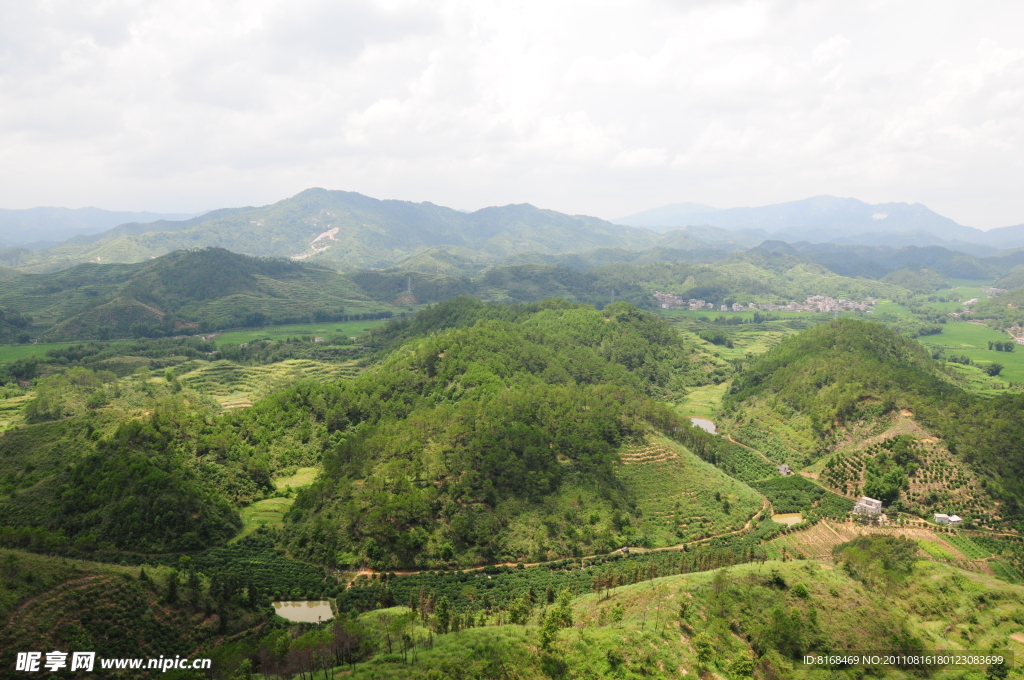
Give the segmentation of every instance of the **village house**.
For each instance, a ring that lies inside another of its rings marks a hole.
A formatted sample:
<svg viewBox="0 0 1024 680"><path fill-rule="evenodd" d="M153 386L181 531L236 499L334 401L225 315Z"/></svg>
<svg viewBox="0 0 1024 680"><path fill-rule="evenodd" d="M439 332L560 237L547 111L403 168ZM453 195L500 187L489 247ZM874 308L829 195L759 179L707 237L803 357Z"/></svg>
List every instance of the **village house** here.
<svg viewBox="0 0 1024 680"><path fill-rule="evenodd" d="M853 511L855 514L866 515L879 515L882 511L882 501L866 497L861 497L860 501L854 505Z"/></svg>
<svg viewBox="0 0 1024 680"><path fill-rule="evenodd" d="M785 476L792 474L792 470L788 464L782 464L777 467L777 471L778 471L780 475Z"/></svg>

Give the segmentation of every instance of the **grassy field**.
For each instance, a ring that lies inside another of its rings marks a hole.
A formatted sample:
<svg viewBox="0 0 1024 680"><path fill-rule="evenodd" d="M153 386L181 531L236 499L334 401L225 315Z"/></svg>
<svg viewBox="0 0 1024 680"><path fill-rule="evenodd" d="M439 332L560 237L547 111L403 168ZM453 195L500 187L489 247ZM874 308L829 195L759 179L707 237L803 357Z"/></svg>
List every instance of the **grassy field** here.
<svg viewBox="0 0 1024 680"><path fill-rule="evenodd" d="M677 405L677 410L680 414L705 418L712 420L720 407L722 399L730 383L728 381L717 385L708 385L692 389L686 396L684 400Z"/></svg>
<svg viewBox="0 0 1024 680"><path fill-rule="evenodd" d="M261 526L283 527L283 518L294 502L293 498L279 498L261 500L241 509L241 515L243 522L243 527L241 531L232 541L236 541L250 534Z"/></svg>
<svg viewBox="0 0 1024 680"><path fill-rule="evenodd" d="M68 343L48 343L45 344L0 345L0 363L11 362L24 358L44 356L48 350L67 346Z"/></svg>
<svg viewBox="0 0 1024 680"><path fill-rule="evenodd" d="M22 421L22 410L26 403L33 397L34 393L30 392L22 394L14 394L5 397L1 387L0 390L0 432L15 426Z"/></svg>
<svg viewBox="0 0 1024 680"><path fill-rule="evenodd" d="M289 336L302 335L311 335L324 336L338 334L350 337L358 337L370 329L386 323L387 320L369 320L361 321L284 325L249 330L229 331L216 336L215 341L218 345L223 344L236 344L250 342L259 339L282 339Z"/></svg>
<svg viewBox="0 0 1024 680"><path fill-rule="evenodd" d="M290 497L273 497L256 502L241 509L243 524L242 531L232 541L236 541L251 533L261 526L270 526L278 528L283 527L283 518L295 501ZM275 487L280 491L293 490L310 485L319 473L319 468L313 467L298 468L293 474L286 477L281 477L274 480Z"/></svg>
<svg viewBox="0 0 1024 680"><path fill-rule="evenodd" d="M942 349L946 355L965 355L982 366L994 362L1005 366L999 377L1009 381L1024 383L1024 346L1019 347L1013 352L1000 352L988 349L988 342L1004 342L1012 340L1007 334L977 323L967 322L952 322L944 324L942 334L921 337L917 340L931 349Z"/></svg>
<svg viewBox="0 0 1024 680"><path fill-rule="evenodd" d="M289 488L295 489L307 486L311 484L319 473L320 468L316 467L300 467L292 474L285 477L280 477L274 480L274 484L277 489L282 490Z"/></svg>

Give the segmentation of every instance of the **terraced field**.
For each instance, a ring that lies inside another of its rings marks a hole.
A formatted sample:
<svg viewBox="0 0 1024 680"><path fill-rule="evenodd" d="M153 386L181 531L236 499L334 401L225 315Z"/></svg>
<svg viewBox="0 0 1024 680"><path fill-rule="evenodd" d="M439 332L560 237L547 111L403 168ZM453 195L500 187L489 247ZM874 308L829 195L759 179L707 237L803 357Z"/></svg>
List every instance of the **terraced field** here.
<svg viewBox="0 0 1024 680"><path fill-rule="evenodd" d="M4 398L0 394L0 432L16 426L22 419L22 410L24 406L32 397L33 393L29 392L24 394L14 395Z"/></svg>
<svg viewBox="0 0 1024 680"><path fill-rule="evenodd" d="M311 378L322 381L353 377L359 372L354 362L337 364L298 359L261 366L245 366L224 360L209 362L197 362L200 366L178 377L179 381L190 388L211 396L225 409L240 408L251 406L253 400L305 378Z"/></svg>
<svg viewBox="0 0 1024 680"><path fill-rule="evenodd" d="M864 525L853 522L822 521L807 529L781 536L764 545L769 559L812 559L830 561L834 547L865 534L883 534L901 536L914 540L922 548L921 557L929 557L936 561L947 563L969 571L993 575L1011 583L1024 583L1024 576L1008 561L992 557L991 553L962 533L950 534L938 533L926 525L901 527Z"/></svg>
<svg viewBox="0 0 1024 680"><path fill-rule="evenodd" d="M639 529L646 537L651 547L664 547L740 529L762 505L762 498L752 489L668 439L659 437L639 446L628 448L620 454L622 463L617 469L617 475L632 491L642 513L643 520Z"/></svg>
<svg viewBox="0 0 1024 680"><path fill-rule="evenodd" d="M282 496L258 501L242 509L241 514L243 522L243 529L232 541L236 541L250 534L261 526L269 526L279 528L283 527L283 518L294 502L294 498ZM277 490L281 492L292 491L307 486L313 482L319 472L319 468L313 467L305 467L296 469L293 474L275 479L274 484Z"/></svg>

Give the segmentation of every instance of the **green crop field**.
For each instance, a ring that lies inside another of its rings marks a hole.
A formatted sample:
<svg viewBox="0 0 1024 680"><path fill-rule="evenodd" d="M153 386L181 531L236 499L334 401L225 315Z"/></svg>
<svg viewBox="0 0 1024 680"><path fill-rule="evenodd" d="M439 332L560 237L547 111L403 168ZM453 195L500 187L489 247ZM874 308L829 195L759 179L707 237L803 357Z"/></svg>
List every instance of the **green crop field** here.
<svg viewBox="0 0 1024 680"><path fill-rule="evenodd" d="M44 356L48 350L64 347L70 343L48 343L45 344L0 345L0 363L10 362L25 358Z"/></svg>
<svg viewBox="0 0 1024 680"><path fill-rule="evenodd" d="M1007 334L977 323L967 322L953 322L944 324L942 334L920 337L919 342L932 349L942 349L946 356L955 355L966 355L973 361L982 366L992 362L1002 364L1004 368L999 377L1012 382L1024 382L1024 346L1020 346L1012 352L1001 352L988 349L988 342L1004 342L1012 340Z"/></svg>
<svg viewBox="0 0 1024 680"><path fill-rule="evenodd" d="M965 555L968 559L982 559L992 556L990 552L973 541L967 536L963 534L943 535L944 540L952 545Z"/></svg>
<svg viewBox="0 0 1024 680"><path fill-rule="evenodd" d="M218 345L223 344L237 344L249 342L260 339L282 339L289 336L300 335L318 335L323 336L338 334L350 337L358 337L372 328L384 324L388 320L365 320L344 322L283 325L249 330L230 331L216 336L215 341Z"/></svg>
<svg viewBox="0 0 1024 680"><path fill-rule="evenodd" d="M721 405L722 398L730 383L724 382L717 385L709 385L695 388L689 391L684 400L677 405L678 412L684 415L713 419Z"/></svg>
<svg viewBox="0 0 1024 680"><path fill-rule="evenodd" d="M998 577L1008 582L1017 584L1024 583L1024 576L1011 564L1004 560L997 559L991 561L989 564Z"/></svg>
<svg viewBox="0 0 1024 680"><path fill-rule="evenodd" d="M253 503L241 509L240 513L243 521L243 529L232 541L236 541L250 534L261 526L269 526L279 528L283 526L283 518L294 502L294 498L288 497L273 497ZM286 476L275 479L274 484L279 491L284 491L289 489L293 491L311 484L319 473L319 467L291 468L292 472Z"/></svg>
<svg viewBox="0 0 1024 680"><path fill-rule="evenodd" d="M921 539L916 541L922 549L931 556L937 559L949 561L954 560L954 556L946 550L942 548L939 544L928 540Z"/></svg>

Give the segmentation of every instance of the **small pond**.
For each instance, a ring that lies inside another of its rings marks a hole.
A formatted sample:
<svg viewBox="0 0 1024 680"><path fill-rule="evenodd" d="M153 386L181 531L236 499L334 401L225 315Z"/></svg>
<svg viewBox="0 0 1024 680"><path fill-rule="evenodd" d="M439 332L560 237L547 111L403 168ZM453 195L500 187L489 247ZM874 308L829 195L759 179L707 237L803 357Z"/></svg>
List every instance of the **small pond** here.
<svg viewBox="0 0 1024 680"><path fill-rule="evenodd" d="M785 524L791 526L799 523L803 521L801 513L797 512L798 513L786 513L776 514L771 517L773 521L781 524Z"/></svg>
<svg viewBox="0 0 1024 680"><path fill-rule="evenodd" d="M327 621L334 616L329 602L325 600L308 600L306 601L282 601L273 603L276 613L280 616L290 621L297 622L315 623Z"/></svg>
<svg viewBox="0 0 1024 680"><path fill-rule="evenodd" d="M712 434L716 434L717 430L715 424L711 421L703 418L691 417L690 419L693 424L694 425Z"/></svg>

